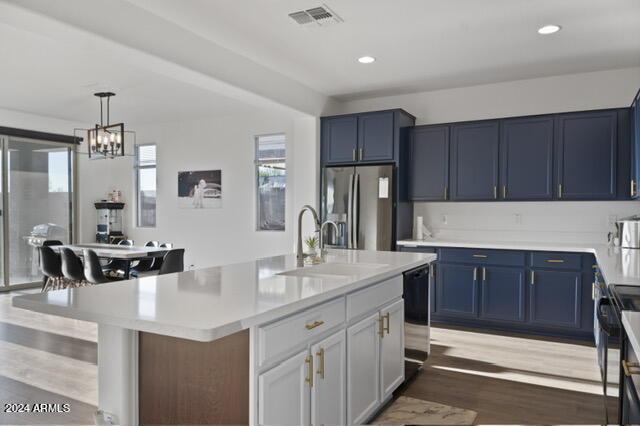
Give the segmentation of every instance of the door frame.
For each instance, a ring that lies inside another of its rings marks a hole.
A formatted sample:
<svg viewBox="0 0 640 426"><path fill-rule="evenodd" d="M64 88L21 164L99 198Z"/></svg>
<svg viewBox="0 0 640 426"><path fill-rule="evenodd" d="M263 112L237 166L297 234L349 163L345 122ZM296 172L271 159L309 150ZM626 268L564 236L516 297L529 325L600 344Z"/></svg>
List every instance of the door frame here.
<svg viewBox="0 0 640 426"><path fill-rule="evenodd" d="M11 128L0 127L0 153L1 157L0 172L0 185L2 192L2 202L0 206L0 218L2 230L0 241L1 260L0 271L0 292L4 292L21 289L38 287L43 284L39 281L10 285L9 261L10 245L8 237L10 225L9 202L9 159L8 155L11 138L22 139L36 143L67 148L68 158L68 175L70 195L69 200L69 210L68 239L70 243L75 243L75 237L78 233L78 215L77 211L78 199L77 183L78 179L78 166L77 162L78 152L77 147L82 139L69 136Z"/></svg>

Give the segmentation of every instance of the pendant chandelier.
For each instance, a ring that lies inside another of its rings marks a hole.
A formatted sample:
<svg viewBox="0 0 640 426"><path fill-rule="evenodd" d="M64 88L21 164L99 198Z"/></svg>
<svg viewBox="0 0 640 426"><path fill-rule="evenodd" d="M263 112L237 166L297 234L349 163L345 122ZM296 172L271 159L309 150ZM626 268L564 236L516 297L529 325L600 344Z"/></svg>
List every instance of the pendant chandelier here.
<svg viewBox="0 0 640 426"><path fill-rule="evenodd" d="M90 159L92 157L103 158L125 157L124 136L125 136L124 123L110 124L110 98L116 95L112 92L99 92L94 95L100 99L100 124L95 124L94 128L87 129L88 153ZM104 119L104 106L106 98L106 125Z"/></svg>

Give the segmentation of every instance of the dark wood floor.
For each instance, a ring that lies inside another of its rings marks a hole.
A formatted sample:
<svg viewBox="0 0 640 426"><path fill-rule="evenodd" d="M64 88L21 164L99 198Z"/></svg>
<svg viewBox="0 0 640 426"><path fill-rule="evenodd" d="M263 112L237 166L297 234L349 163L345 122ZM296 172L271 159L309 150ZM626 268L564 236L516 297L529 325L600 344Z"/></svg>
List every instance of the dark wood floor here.
<svg viewBox="0 0 640 426"><path fill-rule="evenodd" d="M455 329L433 328L431 356L422 372L402 389L400 394L407 396L472 410L478 413L476 424L604 424L604 402L600 392L600 383L594 347L580 342L550 341L519 336L505 336ZM616 408L615 399L611 397L607 401L611 408Z"/></svg>

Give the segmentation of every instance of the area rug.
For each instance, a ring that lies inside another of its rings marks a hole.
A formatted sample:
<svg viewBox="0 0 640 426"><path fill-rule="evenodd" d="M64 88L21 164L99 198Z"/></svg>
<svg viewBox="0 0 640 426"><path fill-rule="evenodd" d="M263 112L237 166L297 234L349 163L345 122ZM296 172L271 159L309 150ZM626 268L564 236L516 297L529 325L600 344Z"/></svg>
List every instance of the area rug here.
<svg viewBox="0 0 640 426"><path fill-rule="evenodd" d="M375 419L371 424L378 425L472 425L477 415L475 411L449 406L441 404L408 397L400 396Z"/></svg>

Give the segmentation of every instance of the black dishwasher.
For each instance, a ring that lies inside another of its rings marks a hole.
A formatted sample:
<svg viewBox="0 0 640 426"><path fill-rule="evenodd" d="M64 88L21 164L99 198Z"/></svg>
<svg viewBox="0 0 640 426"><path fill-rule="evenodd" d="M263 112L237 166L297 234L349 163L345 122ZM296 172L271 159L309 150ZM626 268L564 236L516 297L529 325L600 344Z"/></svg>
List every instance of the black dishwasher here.
<svg viewBox="0 0 640 426"><path fill-rule="evenodd" d="M404 273L403 289L405 302L405 322L416 324L428 325L429 321L429 265L423 265Z"/></svg>
<svg viewBox="0 0 640 426"><path fill-rule="evenodd" d="M430 327L429 329L430 315L429 286L430 286L430 265L424 265L405 272L403 279L403 290L405 305L405 380L407 380L419 372L428 357L430 349Z"/></svg>

